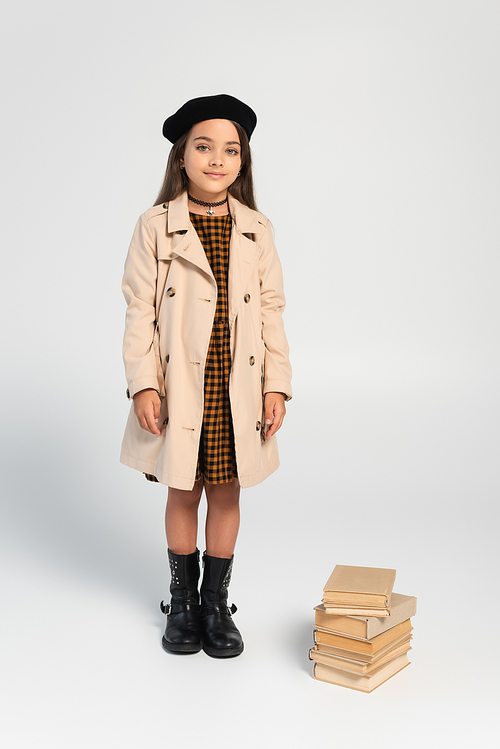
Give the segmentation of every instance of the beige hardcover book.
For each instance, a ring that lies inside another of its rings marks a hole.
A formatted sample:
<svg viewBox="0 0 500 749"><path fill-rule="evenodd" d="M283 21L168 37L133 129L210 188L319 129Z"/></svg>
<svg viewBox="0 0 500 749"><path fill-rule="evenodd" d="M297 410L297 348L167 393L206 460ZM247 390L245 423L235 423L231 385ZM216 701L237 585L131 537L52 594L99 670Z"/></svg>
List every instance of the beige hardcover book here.
<svg viewBox="0 0 500 749"><path fill-rule="evenodd" d="M402 635L411 631L411 622L409 619L367 641L347 637L343 635L338 635L326 630L318 628L314 629L313 636L315 644L326 644L352 651L362 653L373 656L389 644L394 642Z"/></svg>
<svg viewBox="0 0 500 749"><path fill-rule="evenodd" d="M327 612L331 615L357 616L381 618L382 617L388 617L390 613L390 608L381 608L375 607L369 608L362 606L338 606L327 603L322 605L324 605Z"/></svg>
<svg viewBox="0 0 500 749"><path fill-rule="evenodd" d="M319 627L352 637L365 640L370 639L415 615L417 601L416 597L393 593L391 600L391 608L389 616L382 618L377 617L351 616L335 616L322 604L315 606L315 624Z"/></svg>
<svg viewBox="0 0 500 749"><path fill-rule="evenodd" d="M334 604L338 606L350 606L354 605L367 607L390 608L390 599L396 576L396 570L383 568L361 567L356 566L336 565L323 589L324 593L323 602Z"/></svg>
<svg viewBox="0 0 500 749"><path fill-rule="evenodd" d="M353 660L359 663L365 663L372 664L379 658L383 656L388 652L397 647L409 644L412 638L411 634L404 634L400 638L379 651L375 655L371 655L355 652L325 644L316 644L313 649L319 652Z"/></svg>
<svg viewBox="0 0 500 749"><path fill-rule="evenodd" d="M360 674L365 674L370 673L382 665L392 660L396 657L409 651L411 647L408 640L404 643L390 649L383 655L378 657L371 663L364 663L353 659L336 656L311 648L309 654L310 660L327 665L332 666L350 672Z"/></svg>
<svg viewBox="0 0 500 749"><path fill-rule="evenodd" d="M371 673L363 675L355 674L316 662L313 665L313 677L314 679L364 692L370 692L379 686L404 668L409 665L408 656L404 653L383 665Z"/></svg>

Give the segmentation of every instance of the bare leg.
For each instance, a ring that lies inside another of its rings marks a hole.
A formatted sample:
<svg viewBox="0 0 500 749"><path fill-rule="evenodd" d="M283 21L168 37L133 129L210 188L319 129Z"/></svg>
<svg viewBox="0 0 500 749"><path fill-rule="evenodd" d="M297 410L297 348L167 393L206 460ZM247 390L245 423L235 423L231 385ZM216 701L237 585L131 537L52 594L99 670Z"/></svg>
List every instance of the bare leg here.
<svg viewBox="0 0 500 749"><path fill-rule="evenodd" d="M216 485L205 483L205 491L207 498L206 539L206 552L211 556L229 559L233 554L239 528L240 516L239 503L240 487L238 479L234 479L230 482Z"/></svg>
<svg viewBox="0 0 500 749"><path fill-rule="evenodd" d="M175 554L183 555L192 553L196 550L198 522L198 508L203 488L204 480L202 477L190 491L177 489L169 487L165 516L165 525L168 548Z"/></svg>

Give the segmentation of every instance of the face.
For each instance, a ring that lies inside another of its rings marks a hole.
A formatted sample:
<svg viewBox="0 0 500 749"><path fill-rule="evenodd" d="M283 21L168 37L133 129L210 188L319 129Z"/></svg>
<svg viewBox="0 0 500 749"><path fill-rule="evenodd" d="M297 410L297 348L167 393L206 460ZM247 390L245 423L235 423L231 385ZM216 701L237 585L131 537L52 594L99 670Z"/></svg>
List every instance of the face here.
<svg viewBox="0 0 500 749"><path fill-rule="evenodd" d="M180 162L184 166L189 182L189 191L192 196L208 202L214 202L225 197L227 189L236 179L241 166L241 146L237 130L229 120L221 119L212 119L195 124L191 130L187 140L184 155Z"/></svg>

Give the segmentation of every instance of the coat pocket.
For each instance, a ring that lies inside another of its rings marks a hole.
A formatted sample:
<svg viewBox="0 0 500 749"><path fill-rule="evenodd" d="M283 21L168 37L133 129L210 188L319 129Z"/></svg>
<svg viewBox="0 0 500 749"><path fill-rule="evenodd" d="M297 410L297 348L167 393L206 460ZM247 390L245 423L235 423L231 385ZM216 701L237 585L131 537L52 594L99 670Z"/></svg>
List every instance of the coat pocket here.
<svg viewBox="0 0 500 749"><path fill-rule="evenodd" d="M260 433L261 439L264 443L265 438L264 436L267 430L265 423L265 396L264 392L265 374L265 353L266 347L262 335L261 336L261 358L260 377L262 400L261 425Z"/></svg>
<svg viewBox="0 0 500 749"><path fill-rule="evenodd" d="M165 387L165 378L160 354L159 341L159 332L157 324L155 328L153 340L153 346L154 350L157 369L157 377L158 381L159 393L162 398L166 394Z"/></svg>
<svg viewBox="0 0 500 749"><path fill-rule="evenodd" d="M261 378L261 386L263 392L265 377L265 356L266 348L263 337L261 336L260 342L261 346L260 368Z"/></svg>

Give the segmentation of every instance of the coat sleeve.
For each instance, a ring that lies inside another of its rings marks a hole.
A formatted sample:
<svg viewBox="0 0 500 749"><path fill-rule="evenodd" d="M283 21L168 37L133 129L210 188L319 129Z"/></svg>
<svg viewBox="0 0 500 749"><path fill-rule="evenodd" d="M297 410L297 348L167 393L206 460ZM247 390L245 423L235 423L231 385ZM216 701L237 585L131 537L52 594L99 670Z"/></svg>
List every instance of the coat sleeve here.
<svg viewBox="0 0 500 749"><path fill-rule="evenodd" d="M263 392L283 392L287 401L292 398L291 377L291 365L289 359L289 348L284 329L282 315L285 305L282 269L272 235L272 230L268 220L259 243L259 271L262 324L262 333L265 346L264 363L264 383Z"/></svg>
<svg viewBox="0 0 500 749"><path fill-rule="evenodd" d="M121 288L127 303L125 330L123 342L123 355L129 398L133 398L136 393L147 388L153 388L162 394L162 385L159 381L157 359L155 348L156 310L155 305L157 273L156 241L144 213L138 219L127 254Z"/></svg>

